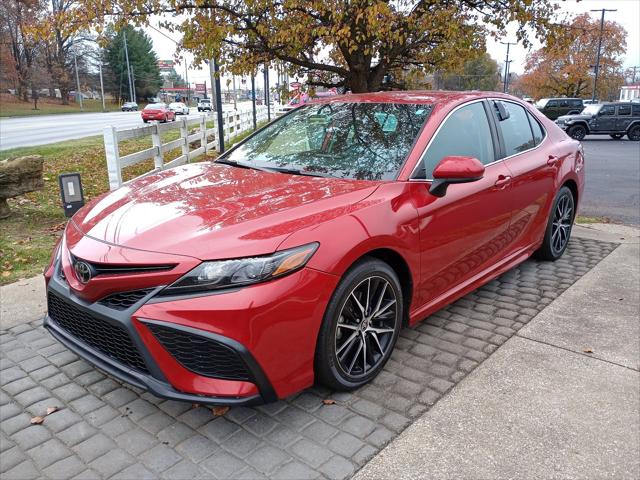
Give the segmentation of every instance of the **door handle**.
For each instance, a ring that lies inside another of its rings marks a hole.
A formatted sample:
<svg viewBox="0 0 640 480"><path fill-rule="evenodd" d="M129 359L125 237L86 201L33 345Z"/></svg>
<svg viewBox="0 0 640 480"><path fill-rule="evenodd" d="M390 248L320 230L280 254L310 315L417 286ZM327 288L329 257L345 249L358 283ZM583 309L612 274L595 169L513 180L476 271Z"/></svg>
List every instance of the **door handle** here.
<svg viewBox="0 0 640 480"><path fill-rule="evenodd" d="M494 182L495 187L502 188L506 187L511 181L511 176L499 175L498 178L495 183Z"/></svg>
<svg viewBox="0 0 640 480"><path fill-rule="evenodd" d="M557 164L560 159L559 157L553 155L549 155L548 159L547 160L547 165L549 166L553 166Z"/></svg>

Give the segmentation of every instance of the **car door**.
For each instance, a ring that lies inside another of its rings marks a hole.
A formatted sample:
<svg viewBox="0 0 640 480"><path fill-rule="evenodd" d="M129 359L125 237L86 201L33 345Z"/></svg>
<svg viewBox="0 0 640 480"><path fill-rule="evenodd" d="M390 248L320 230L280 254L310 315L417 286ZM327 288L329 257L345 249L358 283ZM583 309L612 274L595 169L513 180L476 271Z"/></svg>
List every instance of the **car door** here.
<svg viewBox="0 0 640 480"><path fill-rule="evenodd" d="M560 109L560 101L556 99L550 99L547 103L544 109L544 113L549 119L554 120L558 118L561 114Z"/></svg>
<svg viewBox="0 0 640 480"><path fill-rule="evenodd" d="M551 143L547 140L543 127L523 105L515 102L503 100L493 100L493 117L496 124L501 146L501 157L512 175L511 191L514 210L509 229L509 233L513 242L514 251L528 248L539 240L546 225L549 209L554 196L554 181L562 159L558 157ZM496 112L499 102L508 113L508 118L501 120Z"/></svg>
<svg viewBox="0 0 640 480"><path fill-rule="evenodd" d="M615 127L615 131L625 132L631 123L632 119L632 104L619 104L617 107L617 111Z"/></svg>
<svg viewBox="0 0 640 480"><path fill-rule="evenodd" d="M600 132L604 132L615 131L616 126L615 105L611 104L605 104L600 109L595 120L595 128L592 128L593 131Z"/></svg>
<svg viewBox="0 0 640 480"><path fill-rule="evenodd" d="M506 233L511 218L510 173L504 162L496 161L497 144L494 128L487 116L488 103L482 99L458 107L448 114L432 137L413 173L411 183L413 201L417 210L420 239L421 261L420 283L416 289L416 305L433 304L459 290L500 259L502 253L509 243ZM432 171L442 158L450 155L469 156L475 157L485 165L484 178L471 183L450 185L445 195L439 199L428 192Z"/></svg>

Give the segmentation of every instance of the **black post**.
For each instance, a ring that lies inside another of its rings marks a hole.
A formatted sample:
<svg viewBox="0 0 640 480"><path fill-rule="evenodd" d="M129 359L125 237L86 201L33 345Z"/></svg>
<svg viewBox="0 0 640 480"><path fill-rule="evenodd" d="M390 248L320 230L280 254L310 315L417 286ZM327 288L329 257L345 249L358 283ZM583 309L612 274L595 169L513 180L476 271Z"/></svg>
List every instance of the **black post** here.
<svg viewBox="0 0 640 480"><path fill-rule="evenodd" d="M264 91L265 103L267 107L267 113L268 121L272 120L271 119L270 107L269 84L269 77L268 66L269 65L265 64L264 71Z"/></svg>
<svg viewBox="0 0 640 480"><path fill-rule="evenodd" d="M221 155L224 151L224 138L223 115L222 105L221 90L220 80L219 73L219 66L215 57L213 60L215 79L216 110L217 110L218 135L219 147L219 152Z"/></svg>
<svg viewBox="0 0 640 480"><path fill-rule="evenodd" d="M516 45L516 43L508 42L500 42L503 44L507 45L507 46L504 75L503 82L503 93L507 93L508 89L508 85L509 65L509 59L510 45Z"/></svg>
<svg viewBox="0 0 640 480"><path fill-rule="evenodd" d="M255 80L255 78L253 74L251 76L251 81L252 103L253 125L254 130L258 129L257 128L257 123L256 102Z"/></svg>
<svg viewBox="0 0 640 480"><path fill-rule="evenodd" d="M618 10L612 9L606 9L602 8L604 9L592 10L592 12L601 11L600 32L596 59L596 63L594 69L594 80L592 96L592 101L595 101L597 96L597 83L599 75L600 67L600 62L602 39L603 34L605 11L614 12Z"/></svg>

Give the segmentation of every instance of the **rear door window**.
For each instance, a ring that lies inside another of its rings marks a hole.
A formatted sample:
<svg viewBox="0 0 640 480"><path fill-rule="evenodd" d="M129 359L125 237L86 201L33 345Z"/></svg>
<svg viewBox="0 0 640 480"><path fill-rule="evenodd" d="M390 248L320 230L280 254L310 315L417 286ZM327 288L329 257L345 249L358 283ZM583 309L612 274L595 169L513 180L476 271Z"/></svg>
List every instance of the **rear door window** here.
<svg viewBox="0 0 640 480"><path fill-rule="evenodd" d="M414 174L414 178L427 179L432 179L432 172L439 162L447 156L468 156L476 158L485 165L495 161L495 156L492 136L485 110L482 102L475 102L455 110L444 122L436 133L423 157L419 167Z"/></svg>
<svg viewBox="0 0 640 480"><path fill-rule="evenodd" d="M543 129L539 122L535 119L531 113L527 112L528 119L530 123L534 138L535 145L539 145L544 138L545 134Z"/></svg>
<svg viewBox="0 0 640 480"><path fill-rule="evenodd" d="M631 114L631 105L627 104L623 104L625 105L619 105L618 108L618 115L625 116L630 116Z"/></svg>
<svg viewBox="0 0 640 480"><path fill-rule="evenodd" d="M521 153L532 148L536 145L531 126L524 107L511 102L501 101L502 104L509 114L509 118L498 122L499 127L501 130L504 141L505 149L505 156L507 157Z"/></svg>

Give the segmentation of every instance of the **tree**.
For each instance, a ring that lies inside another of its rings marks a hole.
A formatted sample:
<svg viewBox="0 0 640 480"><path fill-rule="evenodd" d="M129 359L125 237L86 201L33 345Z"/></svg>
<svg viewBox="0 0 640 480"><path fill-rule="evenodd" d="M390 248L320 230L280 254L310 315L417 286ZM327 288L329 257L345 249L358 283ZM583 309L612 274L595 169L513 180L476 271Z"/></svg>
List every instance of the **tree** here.
<svg viewBox="0 0 640 480"><path fill-rule="evenodd" d="M163 26L183 31L183 46L193 52L197 63L216 56L225 70L237 74L254 73L259 65L276 60L286 62L292 75L307 75L310 85L347 88L355 92L375 91L381 88L384 80L405 69L417 68L428 70L439 68L448 69L465 60L466 56L484 49L484 39L488 33L498 36L504 34L506 24L511 21L517 24L517 38L525 45L529 45L528 32L533 31L538 38L544 38L553 26L551 20L557 7L553 0L351 0L216 0L192 2L181 0L114 0L107 2L96 0L78 0L80 5L72 19L77 28L103 24L113 18L120 27L135 22L141 25L150 20L153 15L162 14L183 20L166 20Z"/></svg>
<svg viewBox="0 0 640 480"><path fill-rule="evenodd" d="M498 70L498 63L490 57L489 53L486 52L474 58L465 61L461 69L456 72L449 72L445 74L443 80L445 90L472 90L495 91L500 79L500 74Z"/></svg>
<svg viewBox="0 0 640 480"><path fill-rule="evenodd" d="M116 33L111 27L106 31L107 42L104 54L104 60L110 72L107 88L118 100L124 96L129 100L128 84L129 80L124 47L124 35L127 35L127 46L130 65L132 69L132 81L134 82L136 98L142 98L155 96L163 84L158 65L158 58L153 50L151 39L145 33L128 25Z"/></svg>
<svg viewBox="0 0 640 480"><path fill-rule="evenodd" d="M600 22L586 13L574 18L558 31L557 36L549 41L545 46L529 55L525 67L525 73L520 77L519 85L522 90L534 98L565 96L578 97L590 95L593 88L593 72L600 34ZM626 32L620 24L612 21L605 21L602 42L598 91L609 96L612 91L617 92L618 87L624 83L620 55L626 53Z"/></svg>
<svg viewBox="0 0 640 480"><path fill-rule="evenodd" d="M178 74L174 67L164 75L165 81L170 83L174 87L186 87L186 82L180 74Z"/></svg>

